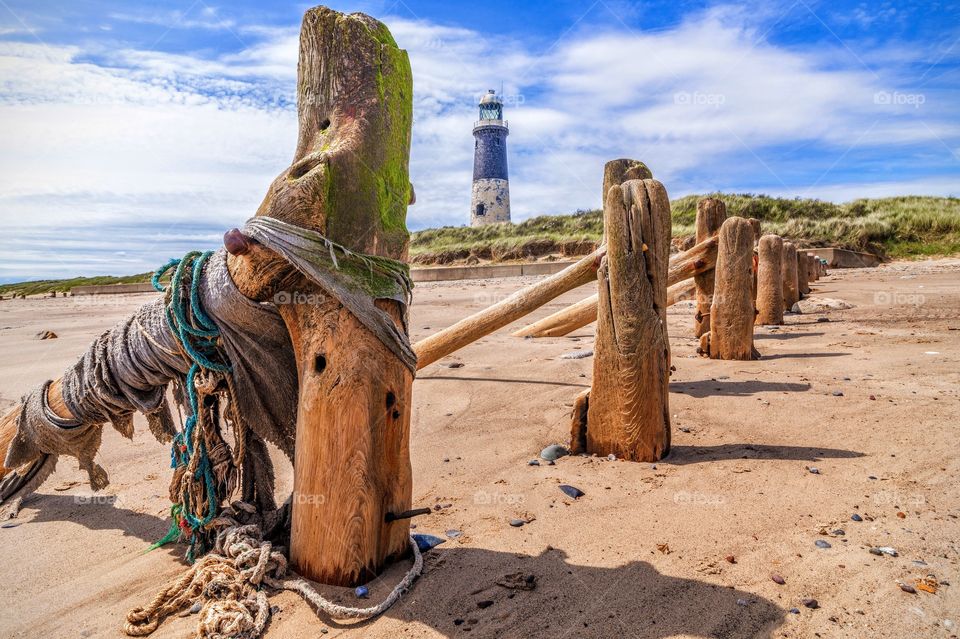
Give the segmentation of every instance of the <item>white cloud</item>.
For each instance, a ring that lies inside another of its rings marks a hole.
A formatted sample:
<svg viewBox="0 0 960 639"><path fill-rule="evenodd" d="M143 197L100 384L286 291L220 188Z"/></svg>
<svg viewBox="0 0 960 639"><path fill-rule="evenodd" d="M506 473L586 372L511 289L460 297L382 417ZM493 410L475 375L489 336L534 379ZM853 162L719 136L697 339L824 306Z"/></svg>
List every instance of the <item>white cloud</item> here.
<svg viewBox="0 0 960 639"><path fill-rule="evenodd" d="M721 189L762 190L771 183L788 195L805 191L797 175L817 183L810 195L843 199L901 188L923 193L950 193L950 179L919 179L873 186L831 179L829 166L852 151L871 149L894 156L905 148L922 146L931 162L955 163L960 133L949 97L922 87L923 103L876 99L879 93L910 96L910 62L933 59L941 53L903 47L894 63L872 48L855 57L843 46L807 50L767 43L761 17L733 7L722 7L692 16L674 28L656 31L586 31L565 37L541 57L519 41L422 21L386 18L397 41L409 51L414 73L414 127L411 174L419 198L408 214L412 228L467 222L473 147L470 134L478 96L488 88L502 89L508 100L511 195L515 218L598 206L603 161L622 156L645 160L673 194ZM219 232L239 223L256 209L270 180L288 165L295 144L296 116L293 108L298 36L296 29L226 25L214 15L202 15L203 28L232 28L255 43L237 53L214 56L0 42L0 249L4 254L0 277L143 270L193 242L216 243ZM777 149L810 145L819 152L815 171L777 155Z"/></svg>

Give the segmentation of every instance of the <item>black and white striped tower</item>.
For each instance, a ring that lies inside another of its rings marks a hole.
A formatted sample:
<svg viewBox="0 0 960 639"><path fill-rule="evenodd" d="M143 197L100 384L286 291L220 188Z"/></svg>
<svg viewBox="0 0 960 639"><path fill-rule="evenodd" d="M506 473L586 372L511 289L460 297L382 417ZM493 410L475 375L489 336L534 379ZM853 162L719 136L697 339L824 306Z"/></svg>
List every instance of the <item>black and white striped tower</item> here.
<svg viewBox="0 0 960 639"><path fill-rule="evenodd" d="M474 124L475 150L471 209L471 226L479 226L495 223L510 222L510 207L506 144L508 132L508 123L503 118L503 103L492 88L481 99L479 105L480 119Z"/></svg>

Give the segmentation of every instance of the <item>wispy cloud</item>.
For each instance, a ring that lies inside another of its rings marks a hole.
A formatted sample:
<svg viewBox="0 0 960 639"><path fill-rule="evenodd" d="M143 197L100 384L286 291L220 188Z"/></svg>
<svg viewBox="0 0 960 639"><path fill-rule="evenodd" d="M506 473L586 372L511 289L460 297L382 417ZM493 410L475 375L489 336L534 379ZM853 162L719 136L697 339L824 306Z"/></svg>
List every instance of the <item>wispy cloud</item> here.
<svg viewBox="0 0 960 639"><path fill-rule="evenodd" d="M413 228L467 221L473 146L470 133L478 96L488 88L504 89L510 126L511 194L515 218L598 206L603 161L616 157L637 157L647 162L673 195L722 189L752 190L843 199L891 192L956 193L960 131L955 111L956 92L920 76L925 70L956 61L956 52L944 44L900 46L838 42L808 46L776 44L768 34L790 3L761 13L725 5L689 15L671 27L646 32L629 27L571 30L558 41L547 45L409 18L384 17L401 46L409 50L414 72L414 128L411 174L419 199L408 215ZM14 36L0 42L0 248L0 278L142 271L190 247L215 245L224 229L240 223L256 209L271 179L289 164L296 136L295 85L298 34L295 27L244 25L210 11L177 15L113 15L115 21L161 22L199 31L235 31L246 43L234 52L161 51L96 44L47 45Z"/></svg>

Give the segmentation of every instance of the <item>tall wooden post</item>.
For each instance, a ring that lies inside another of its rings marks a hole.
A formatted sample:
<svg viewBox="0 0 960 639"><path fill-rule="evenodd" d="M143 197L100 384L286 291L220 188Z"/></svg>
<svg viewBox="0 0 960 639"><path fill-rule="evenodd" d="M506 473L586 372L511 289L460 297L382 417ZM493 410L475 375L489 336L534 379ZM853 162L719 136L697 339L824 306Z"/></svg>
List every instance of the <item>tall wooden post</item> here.
<svg viewBox="0 0 960 639"><path fill-rule="evenodd" d="M720 198L703 198L697 203L696 226L696 240L698 244L716 235L726 219L726 206ZM714 289L714 271L696 275L694 279L696 287L696 312L694 326L695 337L699 337L710 330L710 310Z"/></svg>
<svg viewBox="0 0 960 639"><path fill-rule="evenodd" d="M754 238L752 225L744 218L730 217L720 229L714 296L711 312L711 331L702 336L700 350L714 359L739 360L750 360L756 357L753 341L753 332L755 309L752 297L753 257Z"/></svg>
<svg viewBox="0 0 960 639"><path fill-rule="evenodd" d="M784 304L783 293L782 270L783 240L778 235L763 235L758 244L759 263L757 276L758 280L757 307L758 312L755 323L759 325L776 325L783 324Z"/></svg>
<svg viewBox="0 0 960 639"><path fill-rule="evenodd" d="M795 246L792 242L784 242L782 256L781 275L785 310L790 310L799 299L798 279L797 270L797 250Z"/></svg>
<svg viewBox="0 0 960 639"><path fill-rule="evenodd" d="M289 331L297 359L299 387L290 555L293 565L303 576L332 585L359 585L374 576L391 560L408 552L409 520L386 522L386 514L410 510L412 494L409 437L413 374L385 345L334 298L319 296L310 303L280 305L280 310ZM412 76L406 52L398 48L386 26L364 14L342 14L320 6L306 12L301 28L298 73L298 142L291 167L274 181L257 213L315 230L351 250L403 260L407 253L406 209L411 197L408 168L412 113ZM230 272L242 293L254 299L269 299L277 290L318 290L295 274L274 254L261 247L230 256ZM390 314L401 331L407 331L400 303L380 299L375 303Z"/></svg>
<svg viewBox="0 0 960 639"><path fill-rule="evenodd" d="M592 389L578 398L574 410L571 447L574 451L616 456L635 461L657 461L670 451L670 429L668 391L669 369L669 345L666 326L667 276L671 228L670 205L666 190L658 181L648 180L631 180L610 188L604 203L604 217L607 251L598 271L599 300Z"/></svg>

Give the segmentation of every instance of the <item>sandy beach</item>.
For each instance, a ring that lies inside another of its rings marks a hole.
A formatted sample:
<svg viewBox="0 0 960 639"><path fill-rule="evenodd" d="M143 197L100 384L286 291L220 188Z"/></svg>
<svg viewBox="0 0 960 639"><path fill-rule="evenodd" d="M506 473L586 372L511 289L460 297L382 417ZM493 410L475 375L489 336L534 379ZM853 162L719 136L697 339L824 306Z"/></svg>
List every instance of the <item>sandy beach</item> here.
<svg viewBox="0 0 960 639"><path fill-rule="evenodd" d="M591 285L564 295L529 317L421 370L415 383L411 442L415 507L430 506L435 512L415 519L416 532L455 536L425 555L426 569L411 591L381 618L354 626L321 619L291 592L271 595L275 609L266 637L506 637L595 638L754 637L957 637L960 620L960 458L960 259L890 263L877 268L835 271L813 285L813 297L842 301L851 308L788 315L784 327L756 329L760 361L712 361L696 356L691 302L671 306L668 319L675 372L669 384L674 446L668 458L655 465L577 456L529 465L549 443L568 443L572 399L591 384L592 357L563 359L561 354L592 349L593 326L564 338L518 339L509 331L591 294ZM98 461L110 473L111 485L94 495L72 458L62 458L57 471L0 532L0 637L119 637L126 611L149 601L162 586L185 570L182 545L143 552L168 529L169 450L154 440L140 415L132 443L107 427ZM7 410L28 390L63 371L97 335L144 302L149 294L0 301L0 408ZM412 339L420 339L530 283L532 278L418 284L411 316ZM190 637L196 616L168 619L152 637ZM370 586L372 602L384 596L409 565L395 565ZM292 468L276 454L281 499L290 492ZM348 589L324 587L325 595L348 605L366 605ZM575 485L586 494L574 501L558 489L559 484ZM924 578L931 592L901 590ZM893 547L897 557L869 553L875 547ZM55 331L58 339L37 340L43 330Z"/></svg>

